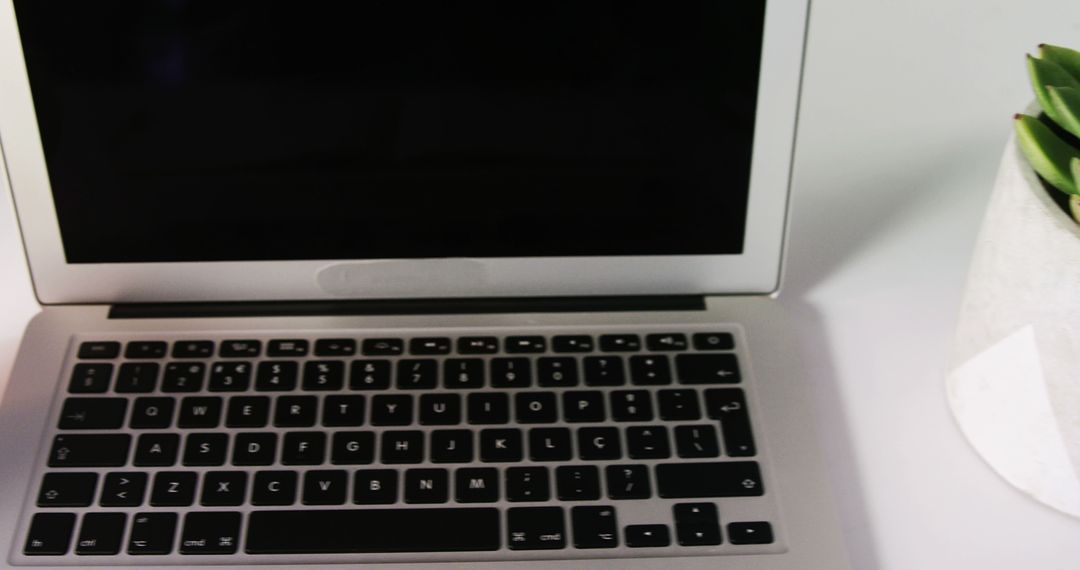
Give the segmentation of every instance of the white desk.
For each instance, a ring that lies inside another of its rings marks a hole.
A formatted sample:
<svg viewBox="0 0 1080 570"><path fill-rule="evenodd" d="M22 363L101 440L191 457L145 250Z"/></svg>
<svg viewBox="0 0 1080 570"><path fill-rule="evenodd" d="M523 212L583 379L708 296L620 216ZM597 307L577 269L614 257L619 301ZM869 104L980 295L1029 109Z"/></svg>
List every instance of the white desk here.
<svg viewBox="0 0 1080 570"><path fill-rule="evenodd" d="M1006 485L979 460L957 431L944 400L943 381L951 336L973 240L1010 125L1009 117L1029 100L1022 55L1042 41L1080 47L1080 2L1055 0L814 0L796 166L789 262L783 301L802 316L800 335L809 364L804 378L815 390L820 427L855 569L913 570L1076 569L1080 564L1080 522L1038 505ZM37 310L14 227L9 197L0 197L0 382L6 382L23 325Z"/></svg>

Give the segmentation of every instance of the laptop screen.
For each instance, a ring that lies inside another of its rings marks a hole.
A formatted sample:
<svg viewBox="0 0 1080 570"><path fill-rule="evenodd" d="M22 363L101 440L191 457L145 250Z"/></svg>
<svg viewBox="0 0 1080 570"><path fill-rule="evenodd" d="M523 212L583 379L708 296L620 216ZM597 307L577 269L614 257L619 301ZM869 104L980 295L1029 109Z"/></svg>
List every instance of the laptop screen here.
<svg viewBox="0 0 1080 570"><path fill-rule="evenodd" d="M743 251L765 1L653 1L277 2L165 1L119 3L70 2L61 9L50 3L24 0L14 2L66 257L69 263L414 258L737 254Z"/></svg>

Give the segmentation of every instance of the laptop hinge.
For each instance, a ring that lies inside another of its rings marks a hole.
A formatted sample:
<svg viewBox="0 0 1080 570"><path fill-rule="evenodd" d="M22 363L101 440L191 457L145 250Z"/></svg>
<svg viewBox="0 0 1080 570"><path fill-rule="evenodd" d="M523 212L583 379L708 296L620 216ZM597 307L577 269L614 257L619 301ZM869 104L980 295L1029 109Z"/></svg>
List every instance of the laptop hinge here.
<svg viewBox="0 0 1080 570"><path fill-rule="evenodd" d="M141 303L112 305L109 312L110 319L173 318L210 318L233 317L426 315L520 313L614 312L663 311L700 311L706 309L705 297L701 295L675 295L671 296L597 296L575 297L493 298L360 300L324 301L213 302L201 303Z"/></svg>

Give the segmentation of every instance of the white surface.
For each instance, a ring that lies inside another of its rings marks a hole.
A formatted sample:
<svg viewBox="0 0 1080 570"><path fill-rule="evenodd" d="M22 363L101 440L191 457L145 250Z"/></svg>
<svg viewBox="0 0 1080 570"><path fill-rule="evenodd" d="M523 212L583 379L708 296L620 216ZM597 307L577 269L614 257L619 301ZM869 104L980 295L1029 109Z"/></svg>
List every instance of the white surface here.
<svg viewBox="0 0 1080 570"><path fill-rule="evenodd" d="M1080 47L1080 3L1056 0L815 0L812 7L807 67L796 161L791 242L783 300L804 319L797 332L811 365L802 373L817 395L816 406L855 569L950 570L1075 569L1080 558L1080 523L1025 497L994 474L969 447L952 420L945 401L944 376L965 274L975 235L1010 127L1009 117L1029 100L1021 55L1043 41ZM11 226L6 196L0 203L0 287L0 370L8 371L18 335L33 304Z"/></svg>

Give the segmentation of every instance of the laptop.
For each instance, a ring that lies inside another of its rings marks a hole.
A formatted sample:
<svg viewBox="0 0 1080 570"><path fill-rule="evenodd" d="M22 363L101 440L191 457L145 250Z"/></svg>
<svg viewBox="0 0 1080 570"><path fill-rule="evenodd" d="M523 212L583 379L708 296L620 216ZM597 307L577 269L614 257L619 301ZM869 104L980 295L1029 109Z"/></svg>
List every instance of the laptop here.
<svg viewBox="0 0 1080 570"><path fill-rule="evenodd" d="M0 128L3 156L41 312L27 328L0 411L0 550L10 566L154 567L371 563L548 565L555 567L843 568L847 566L792 340L774 295L778 291L807 9L805 0L649 2L212 2L50 3L16 0L0 8Z"/></svg>

